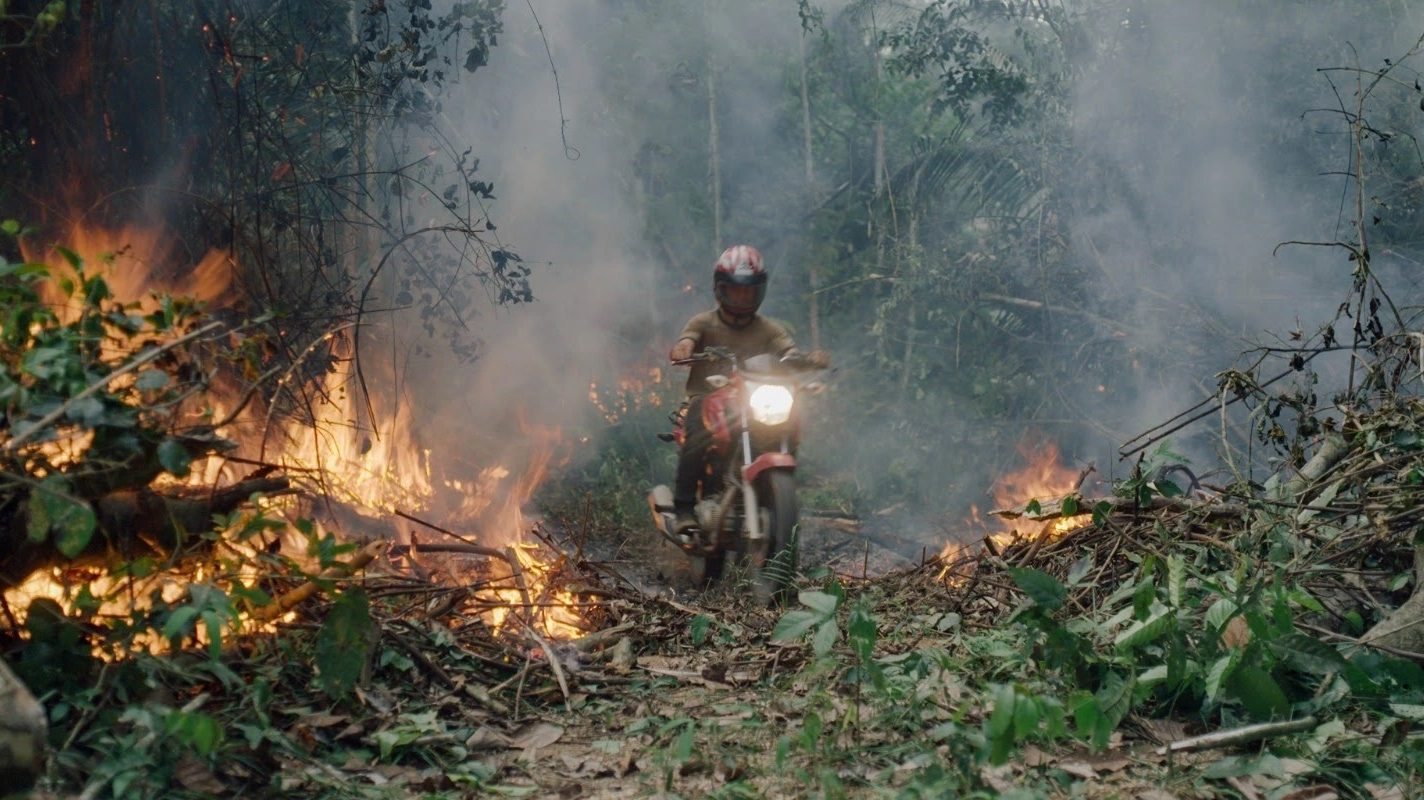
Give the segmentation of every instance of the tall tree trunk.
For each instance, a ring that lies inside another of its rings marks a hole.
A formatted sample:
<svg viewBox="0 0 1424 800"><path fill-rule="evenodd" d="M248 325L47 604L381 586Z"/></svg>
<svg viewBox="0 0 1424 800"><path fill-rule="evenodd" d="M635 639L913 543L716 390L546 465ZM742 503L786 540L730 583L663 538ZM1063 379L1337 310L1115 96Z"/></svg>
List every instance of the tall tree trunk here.
<svg viewBox="0 0 1424 800"><path fill-rule="evenodd" d="M886 186L886 176L887 168L885 143L886 129L881 110L881 84L883 77L883 64L878 45L878 35L872 30L873 37L875 84L873 95L874 133L874 155L873 192L878 205ZM884 274L885 242L885 223L882 218L877 224L876 241L876 258L877 274Z"/></svg>
<svg viewBox="0 0 1424 800"><path fill-rule="evenodd" d="M802 113L808 230L813 228L810 212L814 210L816 204L815 175L806 54L806 33L803 29L799 42L800 86ZM811 257L808 263L809 304L808 311L811 347L819 350L821 346L819 300L820 275L817 260L818 249L813 246L807 248Z"/></svg>
<svg viewBox="0 0 1424 800"><path fill-rule="evenodd" d="M709 162L708 175L713 217L713 252L720 251L722 247L722 213L720 167L719 136L715 64L712 55L709 51L706 62L709 129Z"/></svg>

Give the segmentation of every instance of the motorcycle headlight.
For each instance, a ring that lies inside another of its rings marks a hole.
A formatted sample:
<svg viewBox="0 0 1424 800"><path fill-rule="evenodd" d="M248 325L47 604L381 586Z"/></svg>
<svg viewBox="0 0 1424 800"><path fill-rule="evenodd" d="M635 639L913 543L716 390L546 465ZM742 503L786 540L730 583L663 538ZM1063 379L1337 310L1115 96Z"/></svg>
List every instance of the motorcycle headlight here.
<svg viewBox="0 0 1424 800"><path fill-rule="evenodd" d="M780 425L789 419L793 403L793 395L787 387L775 384L763 384L755 387L750 394L750 406L752 418L757 422L766 425Z"/></svg>

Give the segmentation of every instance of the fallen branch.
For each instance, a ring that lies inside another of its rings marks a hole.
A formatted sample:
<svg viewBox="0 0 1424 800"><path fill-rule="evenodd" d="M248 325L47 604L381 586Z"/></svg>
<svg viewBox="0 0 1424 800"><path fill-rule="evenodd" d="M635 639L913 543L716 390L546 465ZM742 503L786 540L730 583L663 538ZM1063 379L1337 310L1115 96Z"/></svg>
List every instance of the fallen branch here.
<svg viewBox="0 0 1424 800"><path fill-rule="evenodd" d="M355 554L349 562L331 566L324 570L315 578L282 595L273 604L256 609L252 615L253 619L270 622L316 594L320 591L322 582L349 577L357 571L363 568L386 550L387 546L386 542L371 542Z"/></svg>
<svg viewBox="0 0 1424 800"><path fill-rule="evenodd" d="M418 543L409 545L399 544L390 546L390 553L396 556L423 553L450 553L478 555L505 560L509 560L509 556L505 552L498 549L471 544L432 544Z"/></svg>
<svg viewBox="0 0 1424 800"><path fill-rule="evenodd" d="M618 625L593 632L577 639L573 639L570 643L579 653L588 653L598 649L611 642L621 638L623 634L631 630L635 627L633 622L625 622Z"/></svg>
<svg viewBox="0 0 1424 800"><path fill-rule="evenodd" d="M1319 723L1312 715L1301 719L1279 722L1261 723L1178 740L1158 748L1156 752L1160 755L1226 747L1272 737L1305 731L1314 727Z"/></svg>
<svg viewBox="0 0 1424 800"><path fill-rule="evenodd" d="M98 392L118 377L125 375L154 360L164 353L223 326L222 322L214 321L186 335L144 353L120 368L109 373L68 399L58 407L31 425L27 426L5 443L3 449L4 453L12 453L19 447L68 413L73 404Z"/></svg>

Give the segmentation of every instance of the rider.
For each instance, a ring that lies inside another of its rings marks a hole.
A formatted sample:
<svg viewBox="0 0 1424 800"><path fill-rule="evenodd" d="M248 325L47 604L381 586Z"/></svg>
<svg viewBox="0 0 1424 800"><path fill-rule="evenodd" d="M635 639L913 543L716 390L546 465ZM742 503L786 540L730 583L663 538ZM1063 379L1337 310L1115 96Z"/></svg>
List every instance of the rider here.
<svg viewBox="0 0 1424 800"><path fill-rule="evenodd" d="M773 354L783 358L796 352L795 343L784 326L756 313L765 295L768 274L760 252L750 245L741 244L726 248L714 266L714 294L717 304L716 308L695 315L687 322L669 355L673 362L685 361L710 346L730 349L740 361L762 354ZM706 472L706 454L710 440L702 415L702 400L711 390L706 378L717 371L716 365L708 361L698 361L692 364L686 388L689 403L685 420L685 437L678 463L674 491L675 533L686 534L697 526L694 510L699 482ZM809 366L826 367L830 361L824 352L814 351L802 357Z"/></svg>

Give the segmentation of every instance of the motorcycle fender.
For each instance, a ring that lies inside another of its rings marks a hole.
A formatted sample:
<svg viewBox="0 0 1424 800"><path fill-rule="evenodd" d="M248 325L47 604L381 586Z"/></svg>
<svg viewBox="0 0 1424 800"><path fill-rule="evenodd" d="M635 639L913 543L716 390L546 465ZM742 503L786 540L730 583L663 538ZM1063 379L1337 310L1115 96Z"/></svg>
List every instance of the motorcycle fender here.
<svg viewBox="0 0 1424 800"><path fill-rule="evenodd" d="M796 466L796 457L790 453L768 452L759 456L749 465L743 468L743 479L748 482L754 482L761 474L769 469L781 469L794 470Z"/></svg>
<svg viewBox="0 0 1424 800"><path fill-rule="evenodd" d="M670 489L664 485L658 485L648 494L648 502L655 526L665 535L671 536L674 529L673 498Z"/></svg>

